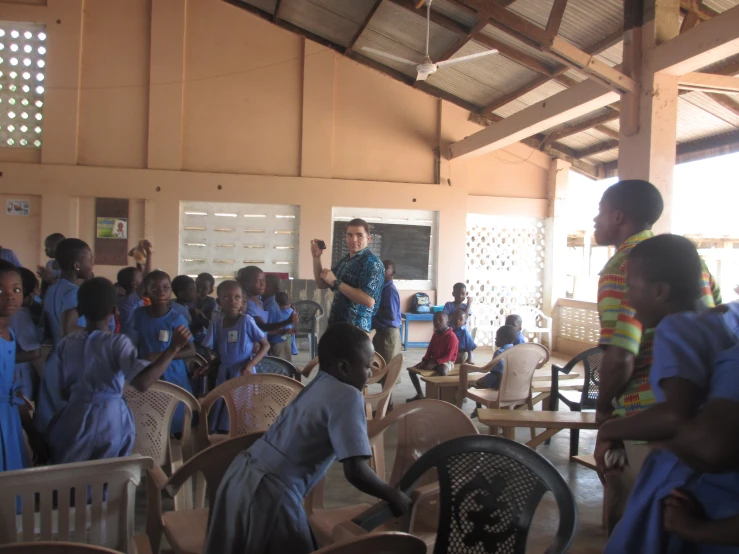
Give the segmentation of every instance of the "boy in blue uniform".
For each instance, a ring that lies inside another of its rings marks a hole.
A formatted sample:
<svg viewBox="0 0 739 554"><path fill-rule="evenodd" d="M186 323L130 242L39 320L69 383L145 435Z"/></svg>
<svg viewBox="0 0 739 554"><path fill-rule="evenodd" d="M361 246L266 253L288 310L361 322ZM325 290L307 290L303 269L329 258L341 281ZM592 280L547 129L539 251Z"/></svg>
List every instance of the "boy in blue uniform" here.
<svg viewBox="0 0 739 554"><path fill-rule="evenodd" d="M287 325L280 329L268 332L268 338L270 346L270 355L276 357L292 362L292 347L294 342L292 325ZM269 310L270 322L279 322L292 318L293 310L286 292L279 291L274 296L274 303Z"/></svg>
<svg viewBox="0 0 739 554"><path fill-rule="evenodd" d="M126 335L136 343L134 324L134 312L139 308L143 306L143 301L138 292L143 282L143 272L136 267L130 266L119 271L117 275L117 283L124 290L124 295L117 299L117 308L121 328L120 332Z"/></svg>
<svg viewBox="0 0 739 554"><path fill-rule="evenodd" d="M701 281L703 268L696 249L690 241L677 235L662 235L642 241L629 253L627 276L627 301L635 309L637 319L646 328L656 328L650 380L657 403L637 413L606 421L599 430L595 453L597 465L603 473L623 470L605 455L616 450L624 440L669 442L679 435L681 427L697 416L702 405L717 397L739 401L738 388L721 386L721 379L715 368L716 356L739 342L739 305L730 305L727 312L697 313L703 294ZM695 469L667 448L651 451L645 460L621 520L614 529L605 552L610 553L633 552L729 552L717 546L689 544L677 535L665 532L663 525L663 502L670 497L674 489L684 489L701 504L708 518L721 519L739 514L739 471L711 475Z"/></svg>
<svg viewBox="0 0 739 554"><path fill-rule="evenodd" d="M186 275L178 275L172 281L172 291L175 295L175 299L171 304L172 309L176 311L185 318L190 326L193 322L191 311L197 298L196 287L195 280Z"/></svg>
<svg viewBox="0 0 739 554"><path fill-rule="evenodd" d="M42 291L45 293L49 286L56 282L61 276L61 269L56 259L56 248L61 241L65 240L65 236L60 233L54 233L46 237L44 244L46 255L49 259L45 266L39 266L37 273L42 280L43 284Z"/></svg>
<svg viewBox="0 0 739 554"><path fill-rule="evenodd" d="M507 316L505 321L505 325L513 326L517 330L517 335L516 339L513 344L515 345L522 344L527 342L522 332L522 318L516 314L512 314Z"/></svg>
<svg viewBox="0 0 739 554"><path fill-rule="evenodd" d="M382 481L366 464L371 455L362 391L370 374L373 349L365 331L346 323L337 323L328 328L318 344L320 371L316 378L284 409L276 421L250 449L237 456L225 474L212 508L205 548L205 554L279 553L306 554L317 549L303 507L303 498L326 473L334 458L342 462L346 479L361 491L387 501L397 516L409 510L411 501L405 494Z"/></svg>
<svg viewBox="0 0 739 554"><path fill-rule="evenodd" d="M474 364L473 357L473 352L477 347L466 325L466 316L464 310L457 310L451 314L449 321L459 344L458 349L458 355L456 361L457 364L467 363Z"/></svg>
<svg viewBox="0 0 739 554"><path fill-rule="evenodd" d="M390 260L384 260L383 264L385 269L384 282L378 310L372 319L372 328L376 330L373 339L373 345L376 352L382 356L385 361L389 363L400 351L401 347L400 334L401 315L399 294L393 280L396 273L396 264Z"/></svg>
<svg viewBox="0 0 739 554"><path fill-rule="evenodd" d="M87 322L85 330L67 335L58 344L54 354L62 373L68 378L61 386L67 399L66 405L50 425L48 439L52 463L71 463L129 455L135 439L136 431L132 415L123 397L124 381L143 392L161 377L179 351L186 346L191 338L185 326L175 327L170 345L159 354L152 363L138 358L136 348L126 335L110 333L109 322L115 310L116 292L112 283L105 278L93 278L80 286L78 309Z"/></svg>
<svg viewBox="0 0 739 554"><path fill-rule="evenodd" d="M38 327L34 321L29 306L33 303L36 290L38 286L38 280L31 270L24 268L18 268L22 280L24 297L22 305L10 319L10 326L16 338L16 355L15 380L22 394L35 403L37 402L39 379L38 374L31 363L39 359L41 355L41 334Z"/></svg>
<svg viewBox="0 0 739 554"><path fill-rule="evenodd" d="M199 313L196 315L201 315L208 321L212 321L214 315L217 310L217 304L216 299L210 296L213 292L215 284L215 280L212 274L206 273L200 273L195 280L196 286L196 290L197 296L194 307Z"/></svg>
<svg viewBox="0 0 739 554"><path fill-rule="evenodd" d="M493 359L511 348L513 348L517 333L515 327L506 325L499 328L496 334L495 344L497 349L494 353ZM504 370L504 365L503 361L499 361L487 374L476 382L476 387L481 388L499 389L501 383Z"/></svg>
<svg viewBox="0 0 739 554"><path fill-rule="evenodd" d="M466 285L461 282L454 284L452 293L454 300L451 302L446 302L443 309L443 313L450 315L455 311L460 309L465 312L466 319L469 319L471 312L471 306L473 301L472 297L467 296L467 292Z"/></svg>

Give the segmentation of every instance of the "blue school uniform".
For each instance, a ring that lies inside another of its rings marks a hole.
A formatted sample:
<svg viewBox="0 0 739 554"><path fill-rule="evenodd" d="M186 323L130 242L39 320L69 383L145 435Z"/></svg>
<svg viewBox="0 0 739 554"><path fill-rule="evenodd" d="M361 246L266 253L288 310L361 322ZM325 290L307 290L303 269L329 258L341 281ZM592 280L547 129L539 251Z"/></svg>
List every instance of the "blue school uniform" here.
<svg viewBox="0 0 739 554"><path fill-rule="evenodd" d="M476 349L476 345L466 325L462 325L459 329L455 329L454 333L458 340L459 344L458 350L460 353L463 352L472 351Z"/></svg>
<svg viewBox="0 0 739 554"><path fill-rule="evenodd" d="M47 261L46 268L50 273L52 278L52 282L56 282L57 280L61 278L61 269L55 268L55 262L54 258Z"/></svg>
<svg viewBox="0 0 739 554"><path fill-rule="evenodd" d="M498 389L501 383L504 370L504 363L501 359L482 379L482 384L484 388L489 388ZM498 356L513 347L515 344L507 344L495 351L493 358Z"/></svg>
<svg viewBox="0 0 739 554"><path fill-rule="evenodd" d="M61 326L63 313L71 309L76 309L78 304L77 296L79 287L75 284L66 279L60 279L49 288L46 294L44 304L44 312L52 337L53 345L57 344L62 336ZM86 324L84 317L80 317L77 324L83 328Z"/></svg>
<svg viewBox="0 0 739 554"><path fill-rule="evenodd" d="M523 344L527 342L526 338L524 336L522 331L519 331L515 340L513 343L514 346L519 344Z"/></svg>
<svg viewBox="0 0 739 554"><path fill-rule="evenodd" d="M185 305L175 301L173 301L170 305L171 308L183 317L186 321L188 328L192 320L189 308Z"/></svg>
<svg viewBox="0 0 739 554"><path fill-rule="evenodd" d="M248 300L247 305L246 314L250 316L255 319L260 318L265 323L270 323L269 313L267 309L265 309L264 305L257 302L253 300Z"/></svg>
<svg viewBox="0 0 739 554"><path fill-rule="evenodd" d="M57 362L68 379L61 386L68 401L65 407L50 424L47 440L49 445L52 463L68 463L124 456L129 455L134 443L136 431L132 414L123 397L124 381L130 382L151 363L138 358L136 347L126 335L97 331L90 332L84 331L70 334L62 339L56 349Z"/></svg>
<svg viewBox="0 0 739 554"><path fill-rule="evenodd" d="M143 307L143 301L136 291L118 299L117 304L120 324L121 328L120 332L126 335L136 343L134 320L134 313L138 308Z"/></svg>
<svg viewBox="0 0 739 554"><path fill-rule="evenodd" d="M23 403L16 395L18 384L14 381L16 346L14 332L10 329L11 340L0 339L0 471L6 471L23 469L29 466L26 452L22 426L18 406Z"/></svg>
<svg viewBox="0 0 739 554"><path fill-rule="evenodd" d="M450 316L454 311L459 310L466 311L467 307L467 303L463 303L457 306L454 301L449 301L451 302L446 302L442 311ZM469 315L473 315L471 310Z"/></svg>
<svg viewBox="0 0 739 554"><path fill-rule="evenodd" d="M37 350L41 348L41 338L38 328L34 322L32 315L29 309L24 307L18 310L10 319L10 327L13 331L16 338L17 346L26 352ZM35 403L37 402L38 388L40 379L38 374L30 362L20 363L15 365L15 380L24 396Z"/></svg>
<svg viewBox="0 0 739 554"><path fill-rule="evenodd" d="M216 380L217 386L235 377L241 376L243 367L253 356L254 344L262 340L266 336L257 326L253 318L248 315L240 315L234 325L230 327L224 327L224 315L218 315L209 327L202 345L217 352L220 359L220 363ZM219 431L228 432L229 428L228 415L225 404L219 400L212 408L209 418L211 432Z"/></svg>
<svg viewBox="0 0 739 554"><path fill-rule="evenodd" d="M0 248L0 258L11 263L17 267L23 267L13 250L4 248Z"/></svg>
<svg viewBox="0 0 739 554"><path fill-rule="evenodd" d="M169 347L175 329L180 326L187 326L187 322L182 315L173 309L169 310L164 316L157 318L150 316L147 308L139 308L134 315L134 325L139 341L139 354L142 358L146 358L152 353L161 353ZM161 380L174 384L184 389L192 394L192 388L187 373L185 361L181 359L174 359L162 375ZM178 406L172 419L171 430L174 434L182 432L184 421L184 406Z"/></svg>
<svg viewBox="0 0 739 554"><path fill-rule="evenodd" d="M205 548L205 554L242 552L306 554L315 550L312 535L303 506L303 498L326 473L334 459L343 460L353 457L369 458L371 454L362 394L355 388L322 371L282 412L276 421L250 449L237 456L225 474L212 508Z"/></svg>
<svg viewBox="0 0 739 554"><path fill-rule="evenodd" d="M736 552L736 547L689 543L663 531L662 501L676 488L683 488L701 504L708 519L720 519L739 515L739 471L716 474L701 473L692 469L669 450L654 450L646 459L625 509L623 517L614 530L605 550L607 554L629 552L680 553L684 552L714 554ZM736 370L739 363L739 351L735 345L739 344L739 303L734 302L726 314L708 313L703 314L685 313L668 316L656 328L654 342L654 357L650 372L650 380L657 402L664 402L665 396L660 384L662 380L674 377L687 379L698 385L705 393L701 403L713 398L725 398L739 402L739 376Z"/></svg>

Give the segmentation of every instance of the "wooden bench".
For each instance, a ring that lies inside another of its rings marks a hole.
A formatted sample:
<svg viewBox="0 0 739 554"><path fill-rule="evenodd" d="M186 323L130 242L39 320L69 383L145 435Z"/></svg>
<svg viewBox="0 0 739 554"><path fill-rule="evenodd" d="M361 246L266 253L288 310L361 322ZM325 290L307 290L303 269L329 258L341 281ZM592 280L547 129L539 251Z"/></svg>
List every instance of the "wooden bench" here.
<svg viewBox="0 0 739 554"><path fill-rule="evenodd" d="M560 412L521 410L504 410L480 409L477 414L480 422L492 428L502 427L504 436L510 439L514 439L515 427L543 428L545 431L537 435L525 444L530 447L534 448L550 438L563 429L598 429L594 412Z"/></svg>

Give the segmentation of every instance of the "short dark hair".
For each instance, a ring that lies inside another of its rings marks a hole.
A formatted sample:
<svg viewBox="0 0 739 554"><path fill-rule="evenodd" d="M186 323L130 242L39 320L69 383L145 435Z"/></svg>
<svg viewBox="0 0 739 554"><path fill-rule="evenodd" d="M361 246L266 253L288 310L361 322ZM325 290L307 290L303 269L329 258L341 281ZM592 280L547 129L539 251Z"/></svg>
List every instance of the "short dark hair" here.
<svg viewBox="0 0 739 554"><path fill-rule="evenodd" d="M360 218L354 218L346 224L346 228L351 227L363 227L368 235L372 234L371 233L371 228L370 224L366 221Z"/></svg>
<svg viewBox="0 0 739 554"><path fill-rule="evenodd" d="M37 288L39 284L39 282L34 272L26 268L20 267L18 269L22 282L23 290L23 294L24 298L29 296L33 294Z"/></svg>
<svg viewBox="0 0 739 554"><path fill-rule="evenodd" d="M627 266L634 261L638 261L646 279L652 283L662 282L670 285L670 298L680 297L690 299L699 300L702 295L702 278L703 266L696 247L691 241L684 237L672 234L664 234L645 240L633 248L629 255Z"/></svg>
<svg viewBox="0 0 739 554"><path fill-rule="evenodd" d="M395 271L397 271L397 268L395 262L391 260L383 260L383 264L386 269L390 267Z"/></svg>
<svg viewBox="0 0 739 554"><path fill-rule="evenodd" d="M184 291L187 286L191 285L195 285L195 281L190 276L186 275L177 275L172 281L172 290L176 297L180 298L179 297Z"/></svg>
<svg viewBox="0 0 739 554"><path fill-rule="evenodd" d="M247 283L254 279L258 273L264 273L260 267L251 265L241 268L238 272L237 277L237 281Z"/></svg>
<svg viewBox="0 0 739 554"><path fill-rule="evenodd" d="M222 290L233 288L237 287L242 289L243 294L243 288L239 282L235 280L224 280L217 286L216 293L219 296Z"/></svg>
<svg viewBox="0 0 739 554"><path fill-rule="evenodd" d="M58 242L65 239L66 238L63 234L59 233L52 233L46 237L45 241L52 242Z"/></svg>
<svg viewBox="0 0 739 554"><path fill-rule="evenodd" d="M154 270L149 273L145 276L144 283L148 289L149 284L154 281L160 279L165 279L171 282L169 274L161 270Z"/></svg>
<svg viewBox="0 0 739 554"><path fill-rule="evenodd" d="M77 308L80 316L84 316L88 322L93 322L100 321L113 313L117 298L115 287L108 279L101 277L95 277L84 282L80 287L78 293L78 304Z"/></svg>
<svg viewBox="0 0 739 554"><path fill-rule="evenodd" d="M515 314L511 314L506 317L505 321L505 325L510 326L522 325L522 319L520 315Z"/></svg>
<svg viewBox="0 0 739 554"><path fill-rule="evenodd" d="M22 281L22 274L19 268L10 262L0 259L0 273L13 272L17 273Z"/></svg>
<svg viewBox="0 0 739 554"><path fill-rule="evenodd" d="M57 245L55 253L55 258L61 270L68 271L74 269L74 264L78 262L85 250L90 250L89 245L83 240L76 238L68 238L63 240Z"/></svg>
<svg viewBox="0 0 739 554"><path fill-rule="evenodd" d="M210 287L213 288L215 285L215 279L212 274L205 272L203 272L198 275L196 280L200 280L205 281L210 283Z"/></svg>
<svg viewBox="0 0 739 554"><path fill-rule="evenodd" d="M467 287L465 283L461 282L458 282L453 285L453 290L459 289L462 288L466 289Z"/></svg>
<svg viewBox="0 0 739 554"><path fill-rule="evenodd" d="M499 328L496 333L496 342L499 342L503 344L510 344L514 343L517 337L518 332L514 326L508 325L504 325Z"/></svg>
<svg viewBox="0 0 739 554"><path fill-rule="evenodd" d="M360 347L362 343L370 340L367 334L359 328L348 323L337 323L330 326L322 336L318 345L318 351L319 363L321 367L328 367L343 359L351 362L356 361L360 354Z"/></svg>
<svg viewBox="0 0 739 554"><path fill-rule="evenodd" d="M465 311L466 310L459 309L453 310L449 317L451 318L451 316L458 314L462 314L465 318L466 320L467 315Z"/></svg>
<svg viewBox="0 0 739 554"><path fill-rule="evenodd" d="M117 283L127 291L131 290L135 274L140 271L137 267L129 266L120 270L117 275Z"/></svg>
<svg viewBox="0 0 739 554"><path fill-rule="evenodd" d="M283 291L282 291L275 293L275 300L279 307L280 306L285 305L289 303L289 297L287 293Z"/></svg>
<svg viewBox="0 0 739 554"><path fill-rule="evenodd" d="M638 226L647 229L651 228L661 216L664 208L663 198L656 186L646 180L623 180L607 188L602 197L610 203L612 209L622 211L628 219Z"/></svg>

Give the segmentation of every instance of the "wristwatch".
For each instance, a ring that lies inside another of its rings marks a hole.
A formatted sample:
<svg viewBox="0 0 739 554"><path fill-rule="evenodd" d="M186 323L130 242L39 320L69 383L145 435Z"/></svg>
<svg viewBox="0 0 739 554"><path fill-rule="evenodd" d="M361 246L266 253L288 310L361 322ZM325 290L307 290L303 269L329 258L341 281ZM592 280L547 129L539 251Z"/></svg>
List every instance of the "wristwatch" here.
<svg viewBox="0 0 739 554"><path fill-rule="evenodd" d="M332 291L337 292L339 288L342 283L341 279L337 277L334 282L330 287Z"/></svg>

